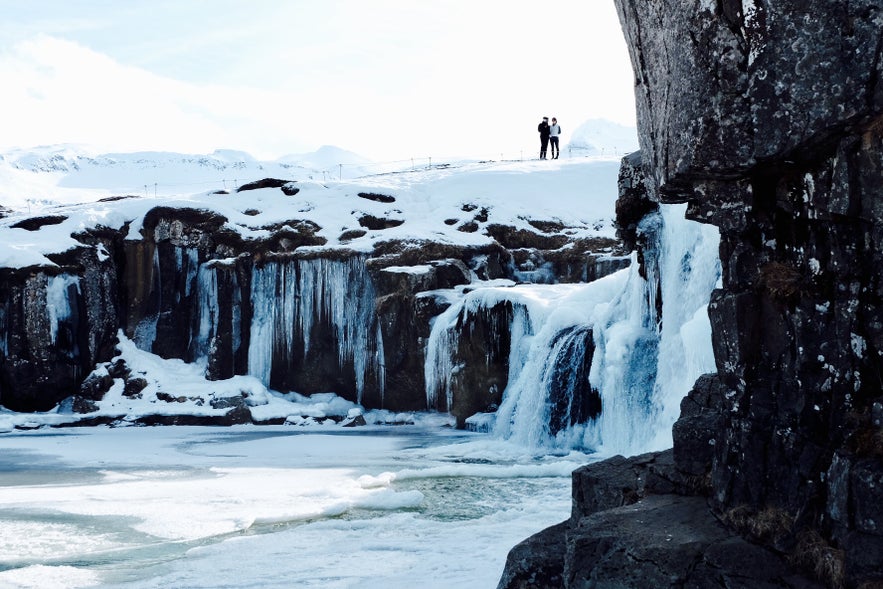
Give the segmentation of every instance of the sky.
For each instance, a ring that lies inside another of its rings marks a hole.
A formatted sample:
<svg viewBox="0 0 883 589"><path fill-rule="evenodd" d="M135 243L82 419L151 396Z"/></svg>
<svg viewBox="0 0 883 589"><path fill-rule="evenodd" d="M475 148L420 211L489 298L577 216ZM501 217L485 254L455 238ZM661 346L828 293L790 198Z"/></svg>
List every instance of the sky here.
<svg viewBox="0 0 883 589"><path fill-rule="evenodd" d="M321 0L113 0L0 0L0 79L5 80L0 110L0 150L64 143L85 145L96 151L161 150L204 154L220 148L243 150L263 159L313 151L324 145L335 145L378 161L426 157L509 155L538 149L537 125L542 116L558 116L565 145L570 131L588 119L602 118L626 125L635 125L633 77L613 0L560 0L552 4L521 0Z"/></svg>

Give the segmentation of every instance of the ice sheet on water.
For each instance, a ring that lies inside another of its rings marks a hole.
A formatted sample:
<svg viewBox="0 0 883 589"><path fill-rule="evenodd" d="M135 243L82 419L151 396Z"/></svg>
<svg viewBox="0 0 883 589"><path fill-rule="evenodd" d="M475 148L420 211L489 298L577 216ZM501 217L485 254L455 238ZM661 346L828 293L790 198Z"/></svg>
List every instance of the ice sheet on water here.
<svg viewBox="0 0 883 589"><path fill-rule="evenodd" d="M36 431L0 437L0 453L6 456L20 448L31 448L35 462L62 471L93 472L96 455L102 455L101 478L74 478L65 485L0 487L0 502L6 510L26 510L40 526L40 513L64 513L83 526L100 517L114 523L123 539L145 545L137 560L129 552L92 559L83 551L56 567L34 562L0 573L0 582L17 588L39 577L47 587L67 572L74 587L95 585L133 589L162 586L219 587L241 578L259 587L414 587L486 587L498 581L509 546L541 529L566 518L570 508L569 471L579 458L533 455L516 445L474 434L417 426L400 426L381 432L300 435L280 426L228 428L133 428L54 432ZM9 542L29 542L27 536L8 535ZM376 477L376 484L366 489L361 477ZM398 473L400 478L383 480L383 473ZM196 544L181 541L205 534ZM68 550L77 551L78 543L68 543Z"/></svg>

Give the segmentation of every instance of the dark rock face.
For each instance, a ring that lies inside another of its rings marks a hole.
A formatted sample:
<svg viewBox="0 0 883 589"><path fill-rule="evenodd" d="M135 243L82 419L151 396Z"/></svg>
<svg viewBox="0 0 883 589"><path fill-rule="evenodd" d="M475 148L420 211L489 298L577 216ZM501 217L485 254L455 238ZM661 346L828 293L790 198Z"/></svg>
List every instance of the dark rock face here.
<svg viewBox="0 0 883 589"><path fill-rule="evenodd" d="M666 192L685 198L692 198L691 175L734 179L762 162L774 162L795 154L807 154L863 126L878 113L883 97L878 81L881 73L879 35L882 4L877 0L867 0L833 5L829 2L788 0L771 5L759 2L680 2L644 3L621 0L616 1L635 70L640 140L652 172L651 179Z"/></svg>
<svg viewBox="0 0 883 589"><path fill-rule="evenodd" d="M452 366L451 374L447 375L447 396L438 395L435 408L449 412L457 419L458 427L463 427L466 419L476 413L497 410L508 381L510 350L512 339L510 328L515 310L513 302L503 301L488 307L482 306L475 310L463 309L457 317L451 362Z"/></svg>
<svg viewBox="0 0 883 589"><path fill-rule="evenodd" d="M3 269L0 274L0 400L3 406L16 411L47 411L64 398L79 392L80 384L96 363L111 357L119 321L118 302L114 295L118 288L113 257L99 256L95 248L83 248L70 251L55 260L60 266L44 269L27 269L20 271ZM112 251L113 243L103 237L85 235L80 238ZM65 301L68 312L46 313L49 297L56 301Z"/></svg>
<svg viewBox="0 0 883 589"><path fill-rule="evenodd" d="M425 358L425 343L430 334L430 319L445 309L436 305L433 297L417 296L422 292L455 287L469 282L469 269L461 260L451 259L431 262L423 272L415 272L408 268L382 267L377 261L369 262L369 267L376 290L376 311L384 345L384 363L386 374L383 406L395 407L403 411L426 409L425 395L415 395L415 391L426 391L424 370Z"/></svg>
<svg viewBox="0 0 883 589"><path fill-rule="evenodd" d="M139 397L146 385L137 378L95 376L93 369L114 357L119 329L140 348L167 358L205 362L208 379L224 379L247 373L256 375L273 389L308 394L333 391L368 408L408 411L426 409L425 350L432 320L451 304L432 292L469 283L472 279L514 278L513 253L496 242L475 248L428 241L380 241L370 256L343 248L320 250L300 247L325 245L315 222L293 219L265 227L266 238L245 241L220 214L206 210L158 206L146 213L139 236L129 235L129 228L92 227L73 236L83 245L48 257L56 266L0 270L0 405L20 411L48 410L67 397L66 409L74 413L91 413L116 378L125 381L124 396ZM480 358L477 374L462 371L454 404L459 420L499 404L505 382L506 348L488 364L482 347L508 329L508 314L465 326L479 334L492 329L461 350L465 362ZM573 281L596 278L617 269L618 258L607 255L603 263L593 258L592 246L609 250L614 244L583 244L562 256L556 280ZM285 191L294 187L288 181L265 179L240 189L278 187ZM37 218L21 227L36 232L53 219ZM392 197L365 193L362 197L387 204ZM475 217L487 222L487 210L474 210ZM245 420L245 407L227 421ZM539 225L537 231L556 230L557 225ZM170 403L189 393L177 391Z"/></svg>
<svg viewBox="0 0 883 589"><path fill-rule="evenodd" d="M298 190L295 189L292 193L290 190L285 190L285 187L293 183L293 181L273 178L266 178L252 182L246 183L238 187L236 191L240 192L265 188L282 188L286 195L292 195L297 194Z"/></svg>
<svg viewBox="0 0 883 589"><path fill-rule="evenodd" d="M570 519L541 532L518 545L510 552L498 589L554 589L574 587L614 587L623 589L732 587L737 588L821 588L818 584L793 572L781 555L736 536L712 514L704 497L698 496L694 479L677 470L671 451L628 458L619 456L580 468L573 473L573 511Z"/></svg>
<svg viewBox="0 0 883 589"><path fill-rule="evenodd" d="M722 587L746 589L767 588L801 588L822 587L790 572L783 559L772 552L735 536L711 515L703 498L672 495L653 495L633 504L591 514L573 523L566 535L567 543L563 576L567 587L665 588L686 587L693 588Z"/></svg>

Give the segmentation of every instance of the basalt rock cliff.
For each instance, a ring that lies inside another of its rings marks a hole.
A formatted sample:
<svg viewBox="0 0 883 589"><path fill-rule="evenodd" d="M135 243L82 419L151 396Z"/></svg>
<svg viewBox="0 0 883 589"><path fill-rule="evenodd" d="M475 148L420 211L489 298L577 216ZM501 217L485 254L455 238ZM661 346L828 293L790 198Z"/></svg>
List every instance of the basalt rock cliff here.
<svg viewBox="0 0 883 589"><path fill-rule="evenodd" d="M701 378L683 401L671 452L629 459L618 458L575 471L573 518L512 550L500 587L805 587L817 582L830 587L883 587L883 286L883 1L660 1L616 0L634 68L641 145L650 201L689 203L688 217L720 228L722 281L709 306L717 371ZM551 543L562 547L552 555L535 547Z"/></svg>
<svg viewBox="0 0 883 589"><path fill-rule="evenodd" d="M19 412L48 411L60 403L86 424L114 383L125 388L122 396L139 399L147 381L115 357L121 336L157 356L205 366L205 377L214 382L250 374L274 391L311 394L333 392L366 408L401 412L435 410L450 411L462 426L469 415L498 406L508 373L508 345L504 340L492 363L485 350L486 338L505 331L506 309L464 318L458 360L464 367L446 405L428 405L425 378L425 343L430 334L431 320L452 303L442 293L475 281L501 279L573 282L592 280L629 264L614 239L577 240L568 235L565 224L545 219L532 220L537 226L522 230L501 223L475 205L464 205L463 213L476 217L476 230L494 236L481 245L459 245L444 241L383 239L385 228L397 226L391 218L364 231L377 238L371 250L347 248L346 239L329 246L314 221L302 217L258 227L257 237L244 237L229 218L210 208L145 204L139 227L91 225L73 233L67 250L47 254L48 262L23 267L0 267L0 407ZM156 414L138 420L143 423L184 423L174 415L178 404L195 394L184 385L156 394ZM241 398L225 399L201 424L254 422ZM25 217L6 229L39 241L45 229L66 222L66 215ZM294 182L266 179L239 188L297 194ZM360 193L349 200L388 202L390 196ZM229 201L228 195L218 194L218 203Z"/></svg>

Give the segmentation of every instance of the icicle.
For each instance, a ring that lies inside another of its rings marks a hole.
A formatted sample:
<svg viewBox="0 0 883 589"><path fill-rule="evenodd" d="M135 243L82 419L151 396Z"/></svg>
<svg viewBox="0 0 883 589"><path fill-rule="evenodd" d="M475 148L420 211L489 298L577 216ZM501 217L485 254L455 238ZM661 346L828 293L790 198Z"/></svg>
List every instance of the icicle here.
<svg viewBox="0 0 883 589"><path fill-rule="evenodd" d="M268 384L274 350L280 350L292 358L298 343L302 345L304 359L310 350L312 334L317 321L332 327L338 346L338 361L341 368L351 361L354 367L357 401L361 402L369 371L378 376L382 398L385 372L382 366L382 344L374 310L374 291L363 257L354 257L343 261L321 258L305 260L296 259L266 264L263 268L254 270L252 285L252 303L254 312L249 353L249 372Z"/></svg>
<svg viewBox="0 0 883 589"><path fill-rule="evenodd" d="M199 268L199 251L195 248L176 248L176 253L180 273L186 273L184 289L184 296L189 297L198 274ZM183 257L186 250L186 258Z"/></svg>
<svg viewBox="0 0 883 589"><path fill-rule="evenodd" d="M80 294L79 276L63 274L56 276L50 277L47 284L47 292L46 303L49 320L51 341L57 342L59 324L69 319L73 313L72 306L77 303L70 298L72 288L76 297Z"/></svg>
<svg viewBox="0 0 883 589"><path fill-rule="evenodd" d="M158 312L143 318L135 328L133 340L138 348L145 351L152 352L154 342L156 338L158 319ZM158 248L154 248L153 255L153 268L154 284L158 289L161 297L161 290L158 285L162 284L161 268L159 262ZM161 300L158 307L161 308Z"/></svg>
<svg viewBox="0 0 883 589"><path fill-rule="evenodd" d="M208 363L212 338L217 334L219 317L217 272L213 264L204 264L198 271L198 283L197 290L199 298L199 323L196 344L196 353L197 361L204 364Z"/></svg>
<svg viewBox="0 0 883 589"><path fill-rule="evenodd" d="M253 312L250 333L250 343L248 353L248 372L260 380L265 386L269 386L272 363L273 347L275 332L275 312L277 291L276 280L279 269L277 263L268 263L261 267L255 266L252 273L251 296L251 303Z"/></svg>
<svg viewBox="0 0 883 589"><path fill-rule="evenodd" d="M538 368L537 350L532 346L535 328L528 309L523 305L515 305L510 329L511 339L509 361L508 383L497 416L494 431L495 435L505 438L514 438L531 445L539 445L545 440L548 429L548 414L545 403L546 391L538 387L524 385L529 381L535 383L540 380L528 367Z"/></svg>
<svg viewBox="0 0 883 589"><path fill-rule="evenodd" d="M374 339L375 345L375 359L374 364L378 372L376 376L380 395L381 405L384 406L384 398L386 382L386 377L385 356L381 326L379 322L376 323L376 331Z"/></svg>
<svg viewBox="0 0 883 589"><path fill-rule="evenodd" d="M464 308L464 300L460 300L432 320L430 336L427 341L425 357L424 372L426 387L426 398L427 408L431 410L435 409L439 398L443 394L446 401L444 410L449 412L451 405L451 379L457 368L454 363L454 352L457 348L459 340L459 333L456 328L457 320Z"/></svg>
<svg viewBox="0 0 883 589"><path fill-rule="evenodd" d="M0 305L0 352L4 357L8 356L8 329L7 309L5 305Z"/></svg>

